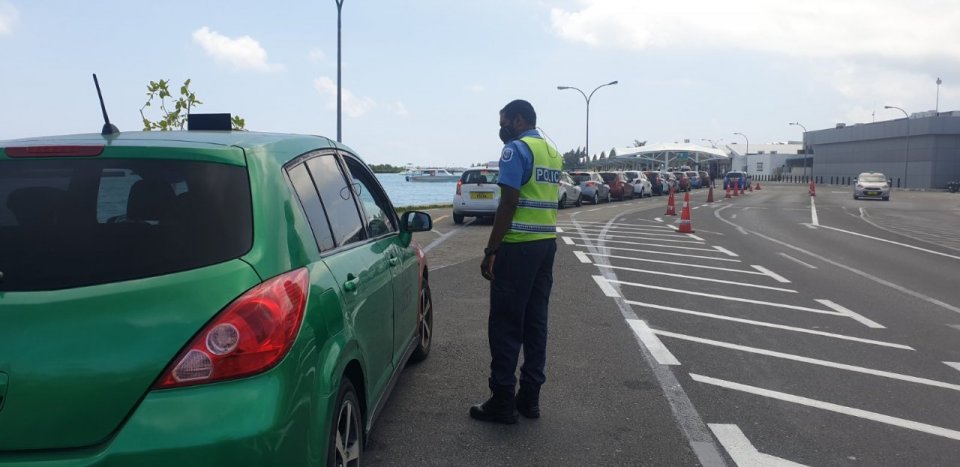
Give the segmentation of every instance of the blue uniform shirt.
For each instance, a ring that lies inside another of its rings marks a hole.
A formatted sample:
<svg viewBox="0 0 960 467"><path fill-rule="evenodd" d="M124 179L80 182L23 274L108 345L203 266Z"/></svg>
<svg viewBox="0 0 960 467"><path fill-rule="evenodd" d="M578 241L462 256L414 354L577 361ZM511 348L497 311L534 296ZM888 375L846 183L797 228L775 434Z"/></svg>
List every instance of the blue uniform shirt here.
<svg viewBox="0 0 960 467"><path fill-rule="evenodd" d="M499 175L498 184L504 185L515 189L519 191L524 183L530 179L532 173L534 157L529 147L518 138L527 137L542 138L535 128L522 133L515 139L506 144L502 150L499 165Z"/></svg>

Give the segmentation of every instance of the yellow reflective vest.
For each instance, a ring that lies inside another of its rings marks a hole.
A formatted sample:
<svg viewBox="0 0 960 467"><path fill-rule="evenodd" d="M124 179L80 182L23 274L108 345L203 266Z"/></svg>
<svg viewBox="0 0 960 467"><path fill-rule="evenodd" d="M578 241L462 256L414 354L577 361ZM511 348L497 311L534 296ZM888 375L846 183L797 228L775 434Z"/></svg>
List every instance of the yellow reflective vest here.
<svg viewBox="0 0 960 467"><path fill-rule="evenodd" d="M530 148L533 155L533 165L531 175L527 181L521 186L519 194L519 203L509 230L503 239L504 243L517 243L556 238L556 224L558 204L558 186L562 171L562 156L542 138L524 137L520 139Z"/></svg>

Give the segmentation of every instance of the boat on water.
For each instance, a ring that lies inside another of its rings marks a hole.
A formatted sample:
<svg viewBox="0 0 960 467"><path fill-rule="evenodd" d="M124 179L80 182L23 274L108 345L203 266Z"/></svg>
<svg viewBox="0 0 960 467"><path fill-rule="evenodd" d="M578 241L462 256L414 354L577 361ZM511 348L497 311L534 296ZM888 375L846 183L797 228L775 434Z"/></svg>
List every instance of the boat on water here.
<svg viewBox="0 0 960 467"><path fill-rule="evenodd" d="M406 181L417 182L455 182L460 179L460 174L453 173L443 168L420 168L416 169L410 169L405 174Z"/></svg>

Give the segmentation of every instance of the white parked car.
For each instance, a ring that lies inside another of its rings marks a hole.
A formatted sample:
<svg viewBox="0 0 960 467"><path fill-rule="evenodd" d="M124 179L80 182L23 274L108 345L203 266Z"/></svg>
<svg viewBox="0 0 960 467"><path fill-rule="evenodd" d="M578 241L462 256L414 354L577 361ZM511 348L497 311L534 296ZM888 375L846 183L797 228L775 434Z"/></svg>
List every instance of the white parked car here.
<svg viewBox="0 0 960 467"><path fill-rule="evenodd" d="M491 217L495 216L500 200L500 188L498 184L499 168L475 168L464 171L457 183L453 204L453 219L456 224L462 224L465 217Z"/></svg>
<svg viewBox="0 0 960 467"><path fill-rule="evenodd" d="M627 179L634 187L634 196L640 198L653 196L653 192L652 185L647 176L641 171L629 170L624 172L624 174Z"/></svg>
<svg viewBox="0 0 960 467"><path fill-rule="evenodd" d="M582 206L582 200L581 196L582 190L570 176L568 173L562 173L558 189L558 208L561 209L571 205L578 206Z"/></svg>

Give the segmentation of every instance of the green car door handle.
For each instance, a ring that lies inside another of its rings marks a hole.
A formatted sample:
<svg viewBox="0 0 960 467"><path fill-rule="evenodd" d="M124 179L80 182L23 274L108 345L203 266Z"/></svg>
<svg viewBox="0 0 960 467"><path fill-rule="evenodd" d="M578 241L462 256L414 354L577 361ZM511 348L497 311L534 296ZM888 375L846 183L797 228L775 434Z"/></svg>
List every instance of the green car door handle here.
<svg viewBox="0 0 960 467"><path fill-rule="evenodd" d="M400 262L399 258L395 257L391 257L390 256L389 261L390 266L396 266L401 263Z"/></svg>
<svg viewBox="0 0 960 467"><path fill-rule="evenodd" d="M343 288L348 292L352 292L356 291L359 286L360 281L359 277L354 276L352 273L347 275L347 281L343 284Z"/></svg>

